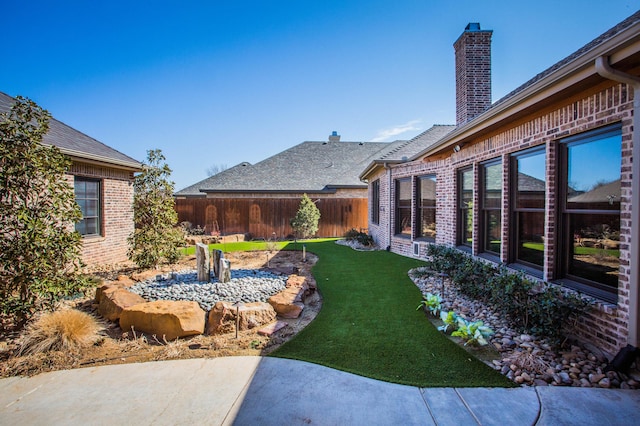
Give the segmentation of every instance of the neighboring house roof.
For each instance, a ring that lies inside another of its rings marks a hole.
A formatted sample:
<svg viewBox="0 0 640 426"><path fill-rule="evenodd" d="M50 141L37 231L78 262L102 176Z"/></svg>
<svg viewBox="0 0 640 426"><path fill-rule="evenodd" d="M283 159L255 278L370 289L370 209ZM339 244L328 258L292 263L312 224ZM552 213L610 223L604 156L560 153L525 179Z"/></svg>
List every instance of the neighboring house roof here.
<svg viewBox="0 0 640 426"><path fill-rule="evenodd" d="M531 176L523 173L518 173L518 191L523 192L544 192L546 189L546 185L545 181Z"/></svg>
<svg viewBox="0 0 640 426"><path fill-rule="evenodd" d="M177 192L174 196L203 196L207 192L230 193L238 192L275 193L319 193L324 192L333 193L339 188L367 188L359 179L358 172L384 149L389 146L389 142L316 142L306 141L255 164L242 163Z"/></svg>
<svg viewBox="0 0 640 426"><path fill-rule="evenodd" d="M440 140L447 134L456 129L456 125L435 125L410 140L396 141L391 143L385 151L381 151L379 156L375 158L368 164L366 169L360 174L359 178L364 178L372 172L376 168L386 164L395 164L405 162L412 158L418 153L426 149Z"/></svg>
<svg viewBox="0 0 640 426"><path fill-rule="evenodd" d="M134 159L75 129L57 120L52 117L49 122L49 129L43 138L43 144L56 146L66 155L72 158L97 163L106 163L113 167L122 168L134 171L142 170L142 164ZM9 96L4 93L0 92L0 113L4 113L9 112L11 108L15 103L15 99Z"/></svg>
<svg viewBox="0 0 640 426"><path fill-rule="evenodd" d="M448 150L452 146L470 140L482 134L488 134L493 128L515 120L526 115L542 102L546 102L551 99L565 99L572 94L572 87L578 88L597 84L605 79L598 74L595 65L596 59L607 56L611 64L620 66L621 70L633 68L637 62L628 59L633 55L638 55L638 51L623 52L640 38L640 10L573 53L534 77L491 105L489 109L468 122L460 126L437 142L413 156L410 161ZM615 55L619 51L624 54Z"/></svg>
<svg viewBox="0 0 640 426"><path fill-rule="evenodd" d="M607 202L611 203L616 202L620 202L621 196L621 180L619 179L605 184L599 185L589 191L580 193L569 198L567 202L574 203L598 203Z"/></svg>

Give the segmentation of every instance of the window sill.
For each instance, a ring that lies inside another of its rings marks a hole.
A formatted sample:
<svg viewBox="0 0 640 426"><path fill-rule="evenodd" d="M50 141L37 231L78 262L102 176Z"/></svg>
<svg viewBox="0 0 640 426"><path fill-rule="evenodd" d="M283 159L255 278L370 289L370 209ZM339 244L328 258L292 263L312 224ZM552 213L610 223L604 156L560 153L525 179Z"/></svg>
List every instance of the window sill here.
<svg viewBox="0 0 640 426"><path fill-rule="evenodd" d="M496 255L491 253L484 252L478 254L478 257L491 262L493 263L500 264L501 262L500 257Z"/></svg>
<svg viewBox="0 0 640 426"><path fill-rule="evenodd" d="M106 240L105 236L99 235L88 235L86 236L82 236L82 239L83 243L97 243Z"/></svg>
<svg viewBox="0 0 640 426"><path fill-rule="evenodd" d="M543 280L544 276L543 275L543 271L520 263L512 263L507 265L511 269L522 272L540 280Z"/></svg>
<svg viewBox="0 0 640 426"><path fill-rule="evenodd" d="M551 283L571 289L577 292L594 298L601 302L615 306L617 306L618 301L617 292L615 293L593 287L583 283L564 278L551 281Z"/></svg>
<svg viewBox="0 0 640 426"><path fill-rule="evenodd" d="M435 243L435 239L434 238L426 237L418 237L417 239L416 237L414 241L418 242L429 243Z"/></svg>
<svg viewBox="0 0 640 426"><path fill-rule="evenodd" d="M411 236L406 234L396 234L392 237L402 239L411 240Z"/></svg>

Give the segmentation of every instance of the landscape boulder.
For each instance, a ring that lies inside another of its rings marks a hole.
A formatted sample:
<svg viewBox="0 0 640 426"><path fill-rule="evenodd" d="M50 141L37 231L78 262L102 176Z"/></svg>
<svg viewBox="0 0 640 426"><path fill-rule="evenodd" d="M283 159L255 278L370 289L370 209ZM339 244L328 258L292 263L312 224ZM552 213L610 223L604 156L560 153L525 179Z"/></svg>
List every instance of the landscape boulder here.
<svg viewBox="0 0 640 426"><path fill-rule="evenodd" d="M115 321L119 320L121 314L124 309L131 306L145 302L145 299L138 295L133 293L122 287L117 285L106 285L96 290L96 296L98 304L98 313L104 318L110 321Z"/></svg>
<svg viewBox="0 0 640 426"><path fill-rule="evenodd" d="M276 318L276 312L270 304L262 302L243 303L237 308L234 304L227 302L221 301L216 303L213 309L209 312L208 317L207 334L222 334L235 331L236 323L236 318L239 312L239 331L252 329L273 322Z"/></svg>
<svg viewBox="0 0 640 426"><path fill-rule="evenodd" d="M173 340L180 337L203 334L205 326L205 313L195 301L175 301L161 300L133 305L123 310L120 317L120 326L123 331L129 331L133 328L134 330L156 335L158 339Z"/></svg>
<svg viewBox="0 0 640 426"><path fill-rule="evenodd" d="M285 290L284 290L268 299L268 303L272 306L279 316L291 319L298 318L304 308L304 300L314 289L310 288L306 278L298 275L291 275L287 281Z"/></svg>

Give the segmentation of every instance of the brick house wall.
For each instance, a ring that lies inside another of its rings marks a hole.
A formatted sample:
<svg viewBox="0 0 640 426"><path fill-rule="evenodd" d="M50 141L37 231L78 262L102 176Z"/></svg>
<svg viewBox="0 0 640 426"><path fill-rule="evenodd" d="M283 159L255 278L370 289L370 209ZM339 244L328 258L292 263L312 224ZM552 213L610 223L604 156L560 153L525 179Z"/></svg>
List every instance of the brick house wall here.
<svg viewBox="0 0 640 426"><path fill-rule="evenodd" d="M127 260L127 252L128 248L127 239L134 230L133 213L133 173L129 171L74 161L67 175L68 182L73 188L74 176L79 176L99 180L101 192L101 236L87 236L82 239L83 244L82 259L86 265L105 264L111 264Z"/></svg>
<svg viewBox="0 0 640 426"><path fill-rule="evenodd" d="M467 167L474 167L474 207L479 205L479 172L481 163L494 159L501 159L503 168L502 205L502 241L500 257L496 262L507 262L510 239L510 190L509 167L511 155L527 148L545 146L547 159L545 225L547 243L543 272L543 280L553 280L553 264L558 254L553 243L556 239L557 184L556 177L558 142L561 138L579 134L611 124L620 123L622 128L620 271L617 304L598 302L593 313L582 319L578 329L578 337L588 340L606 352L614 354L625 345L628 331L629 293L629 249L630 229L629 212L631 208L631 154L633 94L626 85L609 83L599 86L572 98L560 101L542 112L535 113L508 127L502 128L488 136L471 141L458 152L452 152L443 158L428 158L394 166L388 171L381 169L377 175L369 177L369 182L380 179L380 202L387 211L380 211L380 225L369 224L370 233L380 247L390 246L392 252L412 257L415 234L411 237L393 235L393 228L395 209L394 183L396 179L411 177L414 189L416 176L436 174L436 243L454 246L458 243L456 239L458 170ZM479 237L479 208L473 208L473 244L471 250L473 255L480 255ZM415 224L416 202L414 195L412 205L412 223ZM421 243L420 256L424 256L427 243ZM390 199L386 191L391 191Z"/></svg>

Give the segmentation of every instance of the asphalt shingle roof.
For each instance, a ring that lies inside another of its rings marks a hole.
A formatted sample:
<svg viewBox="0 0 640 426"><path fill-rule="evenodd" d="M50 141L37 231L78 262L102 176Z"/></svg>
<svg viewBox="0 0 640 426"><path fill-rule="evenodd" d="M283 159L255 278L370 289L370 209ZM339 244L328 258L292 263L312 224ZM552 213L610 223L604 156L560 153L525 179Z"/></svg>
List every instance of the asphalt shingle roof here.
<svg viewBox="0 0 640 426"><path fill-rule="evenodd" d="M454 125L433 125L432 127L409 140L405 141L398 141L391 143L389 150L376 160L399 161L409 159L419 152L427 148L438 141L447 134L457 127Z"/></svg>
<svg viewBox="0 0 640 426"><path fill-rule="evenodd" d="M332 192L339 187L356 188L367 188L365 184L358 179L359 172L382 151L389 147L389 142L318 142L306 141L255 164L242 163L181 190L175 196L186 196L203 195L208 192Z"/></svg>
<svg viewBox="0 0 640 426"><path fill-rule="evenodd" d="M57 146L63 153L80 158L85 158L112 164L118 166L124 166L128 168L139 169L142 167L138 161L71 127L51 117L49 124L49 130L43 138L43 143ZM9 112L11 108L15 103L15 99L9 96L4 93L0 92L0 113L4 113Z"/></svg>

